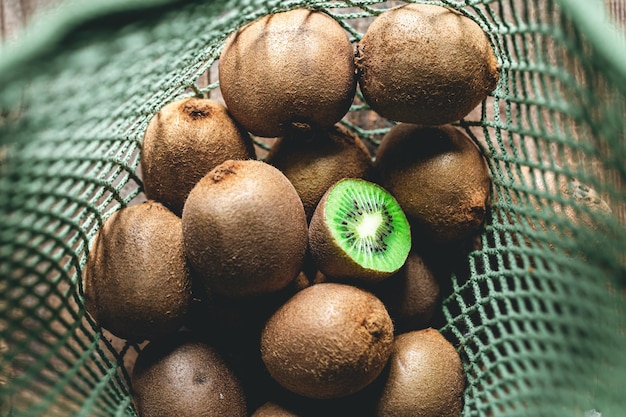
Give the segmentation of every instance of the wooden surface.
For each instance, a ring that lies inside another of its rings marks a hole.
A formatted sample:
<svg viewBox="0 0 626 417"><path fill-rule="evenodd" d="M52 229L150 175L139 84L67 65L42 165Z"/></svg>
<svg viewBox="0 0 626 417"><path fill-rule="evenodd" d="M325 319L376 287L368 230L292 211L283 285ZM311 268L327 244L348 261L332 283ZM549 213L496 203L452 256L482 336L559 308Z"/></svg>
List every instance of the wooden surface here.
<svg viewBox="0 0 626 417"><path fill-rule="evenodd" d="M0 38L7 40L13 39L18 36L19 30L27 23L34 13L39 12L45 13L45 11L60 3L63 0L0 0ZM622 27L626 27L626 0L604 0L610 14L617 23ZM580 0L584 2L590 0ZM524 0L518 0L520 3Z"/></svg>

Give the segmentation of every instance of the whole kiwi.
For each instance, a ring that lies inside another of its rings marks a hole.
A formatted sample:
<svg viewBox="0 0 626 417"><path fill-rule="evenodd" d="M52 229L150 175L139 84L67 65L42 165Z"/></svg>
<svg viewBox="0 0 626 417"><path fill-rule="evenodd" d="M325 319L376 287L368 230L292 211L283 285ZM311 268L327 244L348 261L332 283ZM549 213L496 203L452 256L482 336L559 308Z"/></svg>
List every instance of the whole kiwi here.
<svg viewBox="0 0 626 417"><path fill-rule="evenodd" d="M294 412L273 401L268 401L261 406L253 413L251 417L302 417L302 415Z"/></svg>
<svg viewBox="0 0 626 417"><path fill-rule="evenodd" d="M460 358L454 347L436 329L429 328L401 334L395 338L393 349L389 362L389 373L377 405L377 416L394 417L459 417L463 406L464 374Z"/></svg>
<svg viewBox="0 0 626 417"><path fill-rule="evenodd" d="M256 160L231 160L220 164L199 181L189 194L183 209L182 220L185 254L202 287L220 296L239 298L268 294L284 288L295 279L301 271L308 240L308 230L303 205L294 187L278 169L266 163Z"/></svg>
<svg viewBox="0 0 626 417"><path fill-rule="evenodd" d="M267 322L261 337L261 356L270 374L280 385L297 394L308 398L329 399L350 395L369 385L382 371L388 359L393 341L393 324L382 302L370 292L349 285L334 283L320 283L299 291L273 314Z"/></svg>
<svg viewBox="0 0 626 417"><path fill-rule="evenodd" d="M353 100L356 88L356 80L353 48L346 33L339 23L323 12L305 9L294 10L267 15L243 27L229 37L225 45L219 61L219 82L224 101L235 118L249 131L255 135L265 137L276 137L285 135L290 129L330 127L340 120L347 112Z"/></svg>
<svg viewBox="0 0 626 417"><path fill-rule="evenodd" d="M440 288L439 281L441 273L436 262L428 254L422 253L416 249L412 248L402 268L397 273L383 281L371 287L371 291L382 300L394 322L396 334L424 328L429 324L435 313L440 301Z"/></svg>
<svg viewBox="0 0 626 417"><path fill-rule="evenodd" d="M294 131L279 139L273 144L265 161L281 170L294 186L301 198L309 221L321 198L331 185L343 178L367 178L372 168L372 158L370 152L360 138L347 129L339 125L329 128L312 132L304 131Z"/></svg>
<svg viewBox="0 0 626 417"><path fill-rule="evenodd" d="M251 137L230 115L225 106L216 101L202 98L187 98L170 102L152 117L144 134L141 153L141 161L142 179L146 196L163 204L180 217L185 199L195 184L214 167L228 159L255 159L255 153Z"/></svg>
<svg viewBox="0 0 626 417"><path fill-rule="evenodd" d="M177 336L152 341L140 351L132 373L131 382L132 397L140 417L182 417L186 416L219 417L227 416L240 417L247 416L246 398L239 380L223 357L211 344L187 332L180 332Z"/></svg>
<svg viewBox="0 0 626 417"><path fill-rule="evenodd" d="M191 292L191 281L183 249L181 219L175 215L160 203L149 201L142 204L123 208L111 215L97 232L84 269L83 284L86 310L97 323L118 337L135 341L157 338L176 331L183 323L188 310Z"/></svg>
<svg viewBox="0 0 626 417"><path fill-rule="evenodd" d="M481 102L496 86L499 76L498 63L488 37L473 20L450 8L424 4L407 4L388 10L376 17L357 46L357 65L359 72L359 84L366 102L381 116L397 121L429 125L439 125L453 122L465 116Z"/></svg>
<svg viewBox="0 0 626 417"><path fill-rule="evenodd" d="M483 222L487 211L490 194L490 180L488 167L482 153L478 147L465 133L451 125L437 126L423 126L401 123L392 128L383 138L377 151L375 164L377 181L396 198L416 232L437 243L449 243L462 240L479 230Z"/></svg>

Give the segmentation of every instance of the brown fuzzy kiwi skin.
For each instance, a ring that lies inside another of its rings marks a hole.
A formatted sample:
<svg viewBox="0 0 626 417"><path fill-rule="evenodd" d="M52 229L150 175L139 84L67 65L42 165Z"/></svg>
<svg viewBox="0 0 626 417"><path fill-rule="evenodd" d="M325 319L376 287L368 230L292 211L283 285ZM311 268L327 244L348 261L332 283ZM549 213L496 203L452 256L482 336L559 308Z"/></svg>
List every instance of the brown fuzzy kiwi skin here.
<svg viewBox="0 0 626 417"><path fill-rule="evenodd" d="M355 393L373 382L385 367L393 344L393 324L382 302L371 293L349 285L333 283L324 283L314 285L299 292L282 306L267 322L261 336L261 352L263 361L270 374L280 385L297 394L308 398L327 399L343 397Z"/></svg>
<svg viewBox="0 0 626 417"><path fill-rule="evenodd" d="M231 116L226 107L217 101L201 98L186 98L167 103L150 121L143 138L141 154L142 179L146 196L150 199L161 202L180 217L186 197L196 183L213 168L228 159L255 159L255 151L251 137Z"/></svg>
<svg viewBox="0 0 626 417"><path fill-rule="evenodd" d="M251 417L302 417L302 414L297 414L284 407L277 403L270 401L268 401L260 407L253 413Z"/></svg>
<svg viewBox="0 0 626 417"><path fill-rule="evenodd" d="M378 16L372 23L357 46L357 56L356 61L359 72L359 84L366 102L381 116L397 121L428 125L439 125L453 122L464 117L493 91L499 79L498 63L488 37L475 22L452 9L434 5L416 4L406 4L389 10Z"/></svg>
<svg viewBox="0 0 626 417"><path fill-rule="evenodd" d="M437 126L422 126L402 123L393 127L383 138L377 151L375 165L377 182L389 191L397 200L404 211L416 234L420 234L436 243L450 243L459 241L477 232L482 226L489 204L491 183L487 163L479 148L465 133L451 125Z"/></svg>
<svg viewBox="0 0 626 417"><path fill-rule="evenodd" d="M370 290L383 301L393 320L396 334L424 328L429 324L439 306L440 298L439 271L436 264L431 257L412 249L404 265L397 273L385 280L371 287Z"/></svg>
<svg viewBox="0 0 626 417"><path fill-rule="evenodd" d="M317 205L328 188L341 179L346 178L362 178L367 179L372 169L372 156L367 148L360 138L347 129L338 124L330 128L311 132L296 131L278 139L269 151L265 161L281 170L293 184L301 197L309 222Z"/></svg>
<svg viewBox="0 0 626 417"><path fill-rule="evenodd" d="M184 322L188 309L191 293L191 280L183 249L181 220L160 203L149 201L142 204L121 209L109 217L98 231L90 251L83 275L83 286L86 310L98 324L118 337L135 341L157 338L176 331Z"/></svg>
<svg viewBox="0 0 626 417"><path fill-rule="evenodd" d="M181 332L178 336L153 341L142 349L135 364L131 379L131 393L139 415L143 417L170 417L191 416L220 417L224 416L243 417L247 416L246 398L239 380L219 351L206 341L187 332Z"/></svg>
<svg viewBox="0 0 626 417"><path fill-rule="evenodd" d="M465 382L461 360L454 347L436 329L428 328L402 334L396 337L389 363L389 373L377 406L377 415L389 417L460 417L463 404L462 398Z"/></svg>
<svg viewBox="0 0 626 417"><path fill-rule="evenodd" d="M354 64L354 50L344 30L333 18L322 12L304 9L295 10L267 15L245 26L230 36L225 45L219 61L219 75L220 87L225 103L236 119L252 134L264 137L277 137L285 135L290 129L303 127L320 128L332 126L346 114L353 100L356 89L356 70Z"/></svg>
<svg viewBox="0 0 626 417"><path fill-rule="evenodd" d="M294 187L278 169L266 163L255 160L227 161L219 165L197 183L190 193L184 206L182 218L184 247L187 258L203 287L219 296L238 298L268 294L283 289L296 278L301 271L307 244L308 230L303 205Z"/></svg>

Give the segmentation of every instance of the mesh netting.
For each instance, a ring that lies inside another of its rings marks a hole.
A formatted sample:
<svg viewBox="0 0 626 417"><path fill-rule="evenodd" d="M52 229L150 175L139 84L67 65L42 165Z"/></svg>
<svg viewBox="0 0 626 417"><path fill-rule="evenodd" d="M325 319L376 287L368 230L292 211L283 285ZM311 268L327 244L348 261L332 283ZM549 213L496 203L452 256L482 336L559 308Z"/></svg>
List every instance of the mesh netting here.
<svg viewBox="0 0 626 417"><path fill-rule="evenodd" d="M487 156L492 179L492 209L480 238L451 277L444 301L440 329L459 349L467 377L463 416L582 416L594 409L606 416L621 416L626 408L626 334L624 306L626 275L626 128L626 48L605 19L600 2L566 0L470 0L434 2L456 8L479 23L492 41L501 68L499 84L490 98L458 124L474 138ZM303 6L324 10L337 19L357 42L373 16L399 2L356 1L200 1L137 0L68 4L51 21L39 22L41 29L2 55L0 69L0 415L58 415L135 416L128 386L128 373L139 348L102 331L84 312L80 279L91 239L105 218L119 208L144 199L138 165L142 135L151 116L168 101L184 95L201 94L214 97L218 93L214 65L226 36L243 24L265 14ZM375 117L358 96L349 115L342 121L374 146L392 124Z"/></svg>

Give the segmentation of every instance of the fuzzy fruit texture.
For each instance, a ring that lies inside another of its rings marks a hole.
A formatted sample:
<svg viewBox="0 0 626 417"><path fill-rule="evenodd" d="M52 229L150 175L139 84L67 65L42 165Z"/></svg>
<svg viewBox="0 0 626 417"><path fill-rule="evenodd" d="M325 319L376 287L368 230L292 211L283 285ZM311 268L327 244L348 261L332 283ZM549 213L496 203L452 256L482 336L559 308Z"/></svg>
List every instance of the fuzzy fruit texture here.
<svg viewBox="0 0 626 417"><path fill-rule="evenodd" d="M278 169L266 163L255 160L225 161L210 172L192 189L184 206L182 218L184 245L187 258L205 289L218 295L237 298L271 293L284 288L297 277L301 269L307 244L307 223L302 203L292 184Z"/></svg>
<svg viewBox="0 0 626 417"><path fill-rule="evenodd" d="M219 78L222 95L227 106L237 120L253 134L265 137L276 137L285 135L291 129L302 127L322 128L332 126L346 114L353 100L356 88L356 80L353 48L343 28L333 19L325 13L304 9L294 10L265 16L245 26L230 36L225 45L219 61Z"/></svg>
<svg viewBox="0 0 626 417"><path fill-rule="evenodd" d="M261 354L268 371L277 382L289 390L305 397L324 399L343 397L355 393L368 385L380 374L388 360L393 342L393 324L382 302L371 293L352 286L334 283L323 283L314 285L299 292L284 304L268 321L263 331L261 341Z"/></svg>
<svg viewBox="0 0 626 417"><path fill-rule="evenodd" d="M435 329L430 328L402 334L396 337L389 363L389 374L377 406L377 416L394 417L459 417L462 409L462 399L464 387L464 375L460 358L454 347Z"/></svg>
<svg viewBox="0 0 626 417"><path fill-rule="evenodd" d="M474 21L451 9L439 6L420 4L408 4L385 11L373 21L358 45L356 62L359 72L359 83L366 102L381 116L397 121L429 125L439 125L453 122L464 117L493 91L499 78L498 64L488 37Z"/></svg>
<svg viewBox="0 0 626 417"><path fill-rule="evenodd" d="M196 183L216 166L229 159L255 159L255 153L252 141L249 135L230 115L225 107L218 102L208 99L188 98L168 103L150 120L143 139L141 157L142 180L147 197L162 203L180 217L186 197Z"/></svg>
<svg viewBox="0 0 626 417"><path fill-rule="evenodd" d="M269 401L265 403L261 406L253 413L251 417L302 417L301 415L297 414L286 408L274 402Z"/></svg>
<svg viewBox="0 0 626 417"><path fill-rule="evenodd" d="M183 249L181 220L160 203L149 201L142 204L121 209L108 218L96 235L84 270L83 283L86 309L98 324L118 337L135 341L157 338L176 331L183 323L187 313L191 292L191 281Z"/></svg>
<svg viewBox="0 0 626 417"><path fill-rule="evenodd" d="M486 161L477 145L462 131L450 125L431 127L425 127L409 124L397 124L385 135L377 151L375 165L379 183L395 197L407 216L416 234L420 233L426 238L438 243L451 243L465 238L479 230L485 218L490 194L490 179Z"/></svg>
<svg viewBox="0 0 626 417"><path fill-rule="evenodd" d="M181 417L188 416L221 417L225 416L240 417L247 416L246 401L241 383L216 349L211 345L200 339L185 333L181 333L174 337L151 342L140 352L133 370L131 381L132 396L140 417Z"/></svg>
<svg viewBox="0 0 626 417"><path fill-rule="evenodd" d="M394 322L396 333L403 333L409 331L421 329L427 326L439 306L440 296L440 287L435 266L431 260L417 251L412 250L402 268L395 274L377 285L372 287L371 291L381 299L387 308Z"/></svg>
<svg viewBox="0 0 626 417"><path fill-rule="evenodd" d="M302 199L308 221L312 217L314 210L324 194L333 184L344 178L367 178L372 168L372 156L360 138L338 124L330 128L313 132L295 132L278 139L271 149L265 161L281 170L293 184Z"/></svg>

